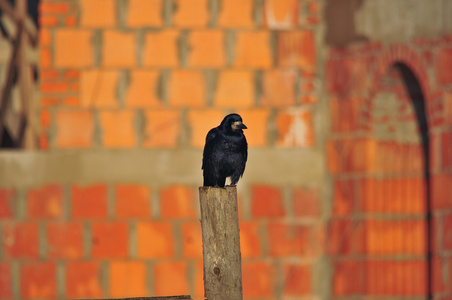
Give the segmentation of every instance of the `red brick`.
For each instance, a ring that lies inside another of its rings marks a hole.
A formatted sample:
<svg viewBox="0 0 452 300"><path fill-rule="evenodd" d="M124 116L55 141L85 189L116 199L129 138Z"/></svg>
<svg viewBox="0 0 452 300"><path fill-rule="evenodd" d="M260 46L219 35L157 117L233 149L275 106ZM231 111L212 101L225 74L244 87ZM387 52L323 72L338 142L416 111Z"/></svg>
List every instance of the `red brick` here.
<svg viewBox="0 0 452 300"><path fill-rule="evenodd" d="M363 100L358 98L345 98L347 99L332 98L330 101L330 109L332 118L331 122L332 130L336 132L347 132L357 130L359 126L360 111L362 104Z"/></svg>
<svg viewBox="0 0 452 300"><path fill-rule="evenodd" d="M119 222L97 222L92 224L92 237L91 256L95 258L125 258L129 256L129 227L127 223Z"/></svg>
<svg viewBox="0 0 452 300"><path fill-rule="evenodd" d="M445 92L443 96L444 105L443 114L443 118L446 124L451 125L452 125L452 92Z"/></svg>
<svg viewBox="0 0 452 300"><path fill-rule="evenodd" d="M312 278L310 265L290 264L286 264L284 267L284 295L291 296L297 296L308 295L312 293L311 284Z"/></svg>
<svg viewBox="0 0 452 300"><path fill-rule="evenodd" d="M87 261L88 262L74 261L69 261L66 265L66 276L65 280L66 288L65 297L70 298L99 298L105 296L101 282L101 266L99 262Z"/></svg>
<svg viewBox="0 0 452 300"><path fill-rule="evenodd" d="M184 257L189 258L202 258L203 253L202 246L202 238L201 225L199 221L195 221L193 222L185 223L181 224L182 238L182 252Z"/></svg>
<svg viewBox="0 0 452 300"><path fill-rule="evenodd" d="M5 262L0 262L0 298L3 299L11 299L12 297L12 280L11 267L9 263Z"/></svg>
<svg viewBox="0 0 452 300"><path fill-rule="evenodd" d="M242 264L243 293L244 298L261 297L270 297L274 296L275 281L277 277L276 275L276 271L269 263L263 262L246 262Z"/></svg>
<svg viewBox="0 0 452 300"><path fill-rule="evenodd" d="M13 189L9 188L6 189L2 188L0 190L0 219L8 218L12 218L14 215L14 210L13 205L15 197L15 192Z"/></svg>
<svg viewBox="0 0 452 300"><path fill-rule="evenodd" d="M254 26L253 13L253 0L230 0L226 1L221 1L221 9L219 13L218 24L220 27L231 28L250 28Z"/></svg>
<svg viewBox="0 0 452 300"><path fill-rule="evenodd" d="M42 28L39 32L39 42L41 47L48 47L52 44L53 40L51 32L51 30ZM42 69L41 72L43 72Z"/></svg>
<svg viewBox="0 0 452 300"><path fill-rule="evenodd" d="M103 32L102 59L103 65L105 67L134 67L136 64L136 37L134 32L125 32L110 30Z"/></svg>
<svg viewBox="0 0 452 300"><path fill-rule="evenodd" d="M189 288L187 272L187 264L185 261L175 262L160 262L155 264L154 269L154 292L156 296L171 295L184 295L189 293Z"/></svg>
<svg viewBox="0 0 452 300"><path fill-rule="evenodd" d="M115 208L115 213L116 217L121 218L147 218L151 216L151 204L150 191L148 187L140 185L130 185L119 184L115 186L115 195L116 199Z"/></svg>
<svg viewBox="0 0 452 300"><path fill-rule="evenodd" d="M59 24L59 20L58 17L54 16L39 16L39 22L40 26L45 27L55 27Z"/></svg>
<svg viewBox="0 0 452 300"><path fill-rule="evenodd" d="M138 107L162 107L162 101L157 94L158 86L160 78L160 73L156 71L138 70L131 70L130 73L130 83L127 89L125 99L125 104L129 107L137 108Z"/></svg>
<svg viewBox="0 0 452 300"><path fill-rule="evenodd" d="M252 198L251 209L253 217L268 217L272 218L277 217L285 217L285 210L281 192L279 188L266 186L252 186Z"/></svg>
<svg viewBox="0 0 452 300"><path fill-rule="evenodd" d="M248 128L245 133L249 147L262 147L267 145L268 141L269 121L270 111L267 109L252 109L250 110L238 110L237 113L241 115L243 119L244 123Z"/></svg>
<svg viewBox="0 0 452 300"><path fill-rule="evenodd" d="M128 4L128 8L126 18L126 23L127 27L133 28L152 27L161 27L163 24L163 0L129 0Z"/></svg>
<svg viewBox="0 0 452 300"><path fill-rule="evenodd" d="M94 62L94 51L92 43L93 31L73 29L57 29L54 34L55 38L55 53L54 62L56 67L61 68L72 67L76 68L89 67L93 66Z"/></svg>
<svg viewBox="0 0 452 300"><path fill-rule="evenodd" d="M175 11L173 17L172 22L175 27L191 27L189 28L198 27L206 27L208 24L210 16L209 11L209 5L208 0L174 0L175 7Z"/></svg>
<svg viewBox="0 0 452 300"><path fill-rule="evenodd" d="M78 18L73 16L69 16L64 19L64 23L66 26L67 27L74 27L78 26Z"/></svg>
<svg viewBox="0 0 452 300"><path fill-rule="evenodd" d="M45 110L41 110L40 115L40 122L41 128L45 130L49 128L52 122L52 116L50 112L51 111Z"/></svg>
<svg viewBox="0 0 452 300"><path fill-rule="evenodd" d="M277 145L283 147L312 147L314 143L314 131L312 121L312 113L306 109L292 108L288 110L279 112L276 118L276 125L279 137L277 141Z"/></svg>
<svg viewBox="0 0 452 300"><path fill-rule="evenodd" d="M333 216L339 216L348 215L352 213L355 208L355 182L352 180L334 180L333 209ZM359 208L364 209L363 206Z"/></svg>
<svg viewBox="0 0 452 300"><path fill-rule="evenodd" d="M431 280L433 287L432 285L432 290L434 294L440 294L445 292L446 288L446 281L443 274L444 274L444 267L447 267L447 264L445 264L445 260L438 257L433 257L432 263L433 262L432 268L433 270L431 276L432 276Z"/></svg>
<svg viewBox="0 0 452 300"><path fill-rule="evenodd" d="M43 82L53 82L58 81L58 80L60 76L60 72L57 70L51 69L47 69L49 70L41 70L40 73L40 78L42 81Z"/></svg>
<svg viewBox="0 0 452 300"><path fill-rule="evenodd" d="M242 258L254 258L258 257L262 255L262 250L260 238L260 227L259 223L255 221L249 222L240 222L240 236L241 252Z"/></svg>
<svg viewBox="0 0 452 300"><path fill-rule="evenodd" d="M52 66L53 56L52 52L50 50L46 49L41 49L39 56L39 63L42 68L48 68Z"/></svg>
<svg viewBox="0 0 452 300"><path fill-rule="evenodd" d="M144 112L146 121L145 125L144 134L143 147L173 148L177 147L180 133L181 131L181 110L167 110L148 110Z"/></svg>
<svg viewBox="0 0 452 300"><path fill-rule="evenodd" d="M135 147L137 142L136 137L134 125L135 112L130 110L120 110L118 111L101 111L99 114L101 127L103 132L102 141L103 145L108 148L130 148Z"/></svg>
<svg viewBox="0 0 452 300"><path fill-rule="evenodd" d="M202 107L205 105L206 91L206 84L204 76L202 72L196 71L188 71L182 70L180 71L174 71L172 72L168 88L169 92L169 104L173 107Z"/></svg>
<svg viewBox="0 0 452 300"><path fill-rule="evenodd" d="M39 10L40 14L44 15L51 14L64 14L68 12L69 10L69 5L66 3L40 3L39 6Z"/></svg>
<svg viewBox="0 0 452 300"><path fill-rule="evenodd" d="M94 123L93 112L80 110L67 111L60 110L56 112L56 126L57 130L56 137L56 146L59 148L90 148L92 145L92 139L94 132Z"/></svg>
<svg viewBox="0 0 452 300"><path fill-rule="evenodd" d="M61 186L57 185L47 185L43 187L36 189L29 189L27 196L27 216L30 218L57 218L63 216L63 190Z"/></svg>
<svg viewBox="0 0 452 300"><path fill-rule="evenodd" d="M188 65L191 67L206 67L210 68L215 67L222 67L226 65L224 32L217 30L203 30L201 31L191 31L190 33L188 42L190 50L188 58Z"/></svg>
<svg viewBox="0 0 452 300"><path fill-rule="evenodd" d="M23 298L42 299L47 299L56 298L56 267L54 263L25 263L21 265L20 272L20 294Z"/></svg>
<svg viewBox="0 0 452 300"><path fill-rule="evenodd" d="M436 55L436 61L435 65L436 69L436 79L440 85L447 85L452 83L452 75L450 71L452 67L452 48L442 48L444 49L439 49Z"/></svg>
<svg viewBox="0 0 452 300"><path fill-rule="evenodd" d="M81 25L84 27L96 28L101 27L103 28L108 27L114 27L116 24L117 15L116 17L116 5L114 0L103 0L95 1L85 0L81 0L80 6L81 12Z"/></svg>
<svg viewBox="0 0 452 300"><path fill-rule="evenodd" d="M205 138L209 130L214 127L218 126L221 122L224 116L224 112L217 110L189 110L187 116L189 127L190 127L191 137L190 143L192 146L200 148L204 146L205 142Z"/></svg>
<svg viewBox="0 0 452 300"><path fill-rule="evenodd" d="M80 258L83 256L83 225L80 223L59 222L57 223L49 223L46 225L47 247L47 254L49 258L58 258L56 259L65 258L69 259Z"/></svg>
<svg viewBox="0 0 452 300"><path fill-rule="evenodd" d="M164 30L162 31L146 33L145 38L143 52L143 65L153 67L177 67L179 63L178 45L177 45L180 34L180 32L175 30Z"/></svg>
<svg viewBox="0 0 452 300"><path fill-rule="evenodd" d="M310 72L314 70L316 57L315 56L315 48L313 32L311 31L282 31L277 33L277 49L276 53L277 65L281 67L293 67L300 68L304 71Z"/></svg>
<svg viewBox="0 0 452 300"><path fill-rule="evenodd" d="M41 83L40 88L40 89L43 93L50 94L54 93L56 94L60 93L64 93L68 91L69 87L67 83L63 83L58 82L54 83Z"/></svg>
<svg viewBox="0 0 452 300"><path fill-rule="evenodd" d="M350 260L338 261L334 263L333 277L332 281L333 291L333 295L339 296L340 295L364 294L366 286L365 277L365 261Z"/></svg>
<svg viewBox="0 0 452 300"><path fill-rule="evenodd" d="M332 219L328 225L327 250L329 254L334 255L341 255L353 253L352 252L356 245L356 241L358 237L356 233L355 228L362 226L360 223L354 222L348 219L345 220L339 219L338 220ZM361 242L362 245L365 242Z"/></svg>
<svg viewBox="0 0 452 300"><path fill-rule="evenodd" d="M452 250L452 214L448 214L443 217L443 238L442 236L443 244L443 250Z"/></svg>
<svg viewBox="0 0 452 300"><path fill-rule="evenodd" d="M36 259L38 256L38 247L39 243L38 234L38 223L6 223L2 225L2 231L3 239L2 237L3 251L6 258L32 258Z"/></svg>
<svg viewBox="0 0 452 300"><path fill-rule="evenodd" d="M170 258L174 256L175 251L174 247L175 245L172 224L165 222L140 222L136 224L137 240L137 255L141 258Z"/></svg>
<svg viewBox="0 0 452 300"><path fill-rule="evenodd" d="M267 223L268 248L270 256L280 257L287 256L307 256L313 254L313 249L311 249L311 225L298 225L282 223Z"/></svg>
<svg viewBox="0 0 452 300"><path fill-rule="evenodd" d="M434 210L439 210L452 207L452 203L450 191L450 187L452 186L452 175L446 174L440 174L431 176L432 192L431 190L432 196L432 205Z"/></svg>
<svg viewBox="0 0 452 300"><path fill-rule="evenodd" d="M255 95L254 86L254 80L253 73L249 71L231 71L227 70L220 73L214 97L214 102L215 106L225 108L248 108L253 107Z"/></svg>
<svg viewBox="0 0 452 300"><path fill-rule="evenodd" d="M131 261L126 261L124 262L111 262L109 270L110 284L110 296L115 298L134 297L147 296L148 292L146 286L147 275L146 272L146 266L145 262Z"/></svg>
<svg viewBox="0 0 452 300"><path fill-rule="evenodd" d="M107 197L107 186L100 184L99 185L81 186L73 186L71 192L71 218L103 218L107 217L108 210Z"/></svg>
<svg viewBox="0 0 452 300"><path fill-rule="evenodd" d="M234 58L235 58L234 65L236 67L269 68L273 65L272 58L270 47L270 33L267 31L242 31L237 33L236 42L236 46Z"/></svg>
<svg viewBox="0 0 452 300"><path fill-rule="evenodd" d="M296 28L298 25L299 5L297 0L269 0L264 3L263 8L264 23L268 28L273 29L287 29Z"/></svg>
<svg viewBox="0 0 452 300"><path fill-rule="evenodd" d="M260 102L262 106L269 107L276 107L293 106L295 103L295 84L297 77L296 71L276 70L272 70L264 72L263 76L262 89L263 87L262 96Z"/></svg>
<svg viewBox="0 0 452 300"><path fill-rule="evenodd" d="M309 217L316 218L320 217L321 213L321 204L319 198L318 191L314 189L298 188L293 190L293 202L292 206L293 208L293 212L296 217Z"/></svg>
<svg viewBox="0 0 452 300"><path fill-rule="evenodd" d="M446 169L452 167L452 130L448 132L443 132L441 136L441 147L442 163L441 165L443 169Z"/></svg>
<svg viewBox="0 0 452 300"><path fill-rule="evenodd" d="M192 188L177 185L165 188L160 191L160 204L161 216L164 218L193 218L196 216L195 207L195 194Z"/></svg>
<svg viewBox="0 0 452 300"><path fill-rule="evenodd" d="M117 91L117 87L119 79L119 71L102 71L97 69L95 70L84 71L81 73L80 86L80 91L81 105L86 108L118 108Z"/></svg>

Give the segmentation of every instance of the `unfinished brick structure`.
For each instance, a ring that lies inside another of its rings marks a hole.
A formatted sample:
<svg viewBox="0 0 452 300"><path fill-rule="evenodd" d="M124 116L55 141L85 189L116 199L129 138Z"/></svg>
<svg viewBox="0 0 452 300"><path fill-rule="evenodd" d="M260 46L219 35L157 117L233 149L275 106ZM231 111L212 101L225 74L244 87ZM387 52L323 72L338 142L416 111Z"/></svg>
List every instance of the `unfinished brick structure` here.
<svg viewBox="0 0 452 300"><path fill-rule="evenodd" d="M423 300L428 293L436 299L452 299L452 197L449 191L452 184L452 21L452 6L445 0L420 1L334 0L41 0L40 8L39 119L39 152L5 151L0 153L0 299L127 297L191 294L194 300L203 298L202 255L197 188L202 182L201 159L205 135L231 111L240 113L249 129L245 132L250 148L248 167L238 187L244 299L346 299L402 297Z"/></svg>

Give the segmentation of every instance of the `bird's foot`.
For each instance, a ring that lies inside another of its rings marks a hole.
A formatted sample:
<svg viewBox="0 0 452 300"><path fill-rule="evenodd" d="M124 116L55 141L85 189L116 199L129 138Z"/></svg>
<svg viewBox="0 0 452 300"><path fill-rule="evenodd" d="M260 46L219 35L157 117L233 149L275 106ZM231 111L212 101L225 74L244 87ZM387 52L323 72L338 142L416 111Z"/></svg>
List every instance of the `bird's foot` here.
<svg viewBox="0 0 452 300"><path fill-rule="evenodd" d="M226 187L236 187L236 184L229 184L231 185L227 185Z"/></svg>

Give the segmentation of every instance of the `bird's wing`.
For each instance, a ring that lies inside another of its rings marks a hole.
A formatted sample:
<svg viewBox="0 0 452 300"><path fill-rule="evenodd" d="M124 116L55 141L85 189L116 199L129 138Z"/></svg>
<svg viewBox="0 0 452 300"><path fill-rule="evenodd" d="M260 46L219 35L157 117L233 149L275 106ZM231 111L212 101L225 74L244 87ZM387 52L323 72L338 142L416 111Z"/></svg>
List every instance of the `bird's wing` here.
<svg viewBox="0 0 452 300"><path fill-rule="evenodd" d="M216 136L218 131L218 128L212 128L208 133L206 136L206 142L204 147L203 156L202 168L203 170L205 169L206 161L211 154L213 144L212 143L212 142Z"/></svg>
<svg viewBox="0 0 452 300"><path fill-rule="evenodd" d="M206 145L212 140L214 139L217 134L218 130L218 128L212 128L208 133L206 136Z"/></svg>

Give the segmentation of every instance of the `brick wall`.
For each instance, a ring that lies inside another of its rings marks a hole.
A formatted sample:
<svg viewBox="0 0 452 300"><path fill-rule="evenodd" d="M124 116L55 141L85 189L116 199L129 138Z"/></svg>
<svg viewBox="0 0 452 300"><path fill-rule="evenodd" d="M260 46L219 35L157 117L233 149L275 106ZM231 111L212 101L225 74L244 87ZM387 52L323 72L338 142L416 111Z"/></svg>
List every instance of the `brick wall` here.
<svg viewBox="0 0 452 300"><path fill-rule="evenodd" d="M450 67L449 56L443 55L450 47L450 36L436 39L416 39L407 44L389 46L377 43L341 50L332 50L327 65L327 87L330 97L331 123L332 133L327 144L328 164L333 183L332 216L328 226L329 253L332 259L332 294L346 298L358 295L371 295L376 299L385 299L390 296L423 297L428 291L428 274L431 273L431 293L438 299L447 299L450 295L451 256L447 244L450 239L446 228L452 212L452 198L448 192L451 172L448 163L450 155L445 149L449 142L448 100L451 88L450 81L444 70ZM415 85L412 79L405 81L403 71L396 65L401 63L412 71L422 90L410 95L406 87ZM426 215L429 210L432 216L431 241L428 240ZM426 124L422 125L415 107L426 116ZM428 251L432 251L431 270L425 258ZM425 179L425 174L429 174L429 182Z"/></svg>
<svg viewBox="0 0 452 300"><path fill-rule="evenodd" d="M323 249L323 210L320 181L322 160L318 154L321 145L317 137L321 128L315 125L319 104L319 67L315 44L320 16L320 6L317 1L193 0L42 0L40 6L40 152L27 160L22 153L10 158L14 161L28 160L27 170L19 168L21 164L8 164L8 171L17 178L24 172L23 180L7 178L0 185L1 242L0 253L0 299L73 298L120 297L189 294L195 299L203 298L202 253L197 187L202 181L200 170L202 148L207 131L220 123L224 115L233 111L240 113L248 127L246 133L251 152L247 175L239 184L240 220L244 295L246 299L311 298L322 293L315 279ZM268 164L265 170L253 157L281 159L279 172ZM308 174L299 176L299 168L313 166ZM187 162L179 157L185 156L197 162Z"/></svg>

